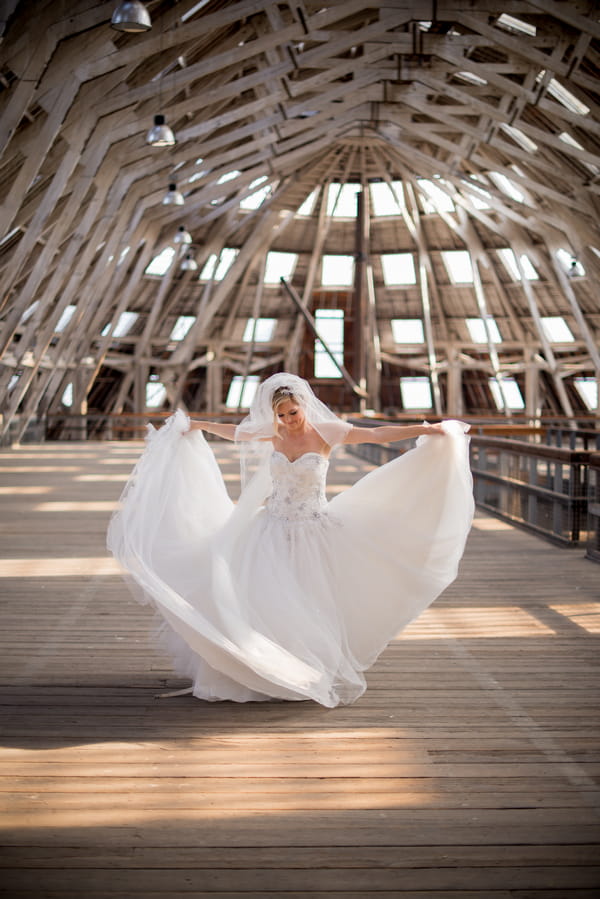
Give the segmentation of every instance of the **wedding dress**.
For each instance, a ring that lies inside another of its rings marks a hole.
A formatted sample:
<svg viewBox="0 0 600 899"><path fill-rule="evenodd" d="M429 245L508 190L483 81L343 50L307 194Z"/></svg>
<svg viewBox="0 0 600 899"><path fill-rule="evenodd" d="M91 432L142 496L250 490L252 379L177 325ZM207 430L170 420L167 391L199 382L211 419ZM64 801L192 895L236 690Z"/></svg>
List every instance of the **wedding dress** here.
<svg viewBox="0 0 600 899"><path fill-rule="evenodd" d="M329 707L356 700L366 688L364 673L394 636L436 598L455 577L473 515L472 482L469 468L467 426L459 422L445 422L445 435L420 437L415 448L370 473L328 502L324 491L329 459L311 451L292 461L268 444L263 485L245 492L234 506L212 451L199 429L188 433L188 416L178 410L159 431L151 430L146 448L128 484L109 529L108 545L127 573L140 601L153 603L165 623L164 638L178 672L191 678L193 695L204 700L314 700Z"/></svg>

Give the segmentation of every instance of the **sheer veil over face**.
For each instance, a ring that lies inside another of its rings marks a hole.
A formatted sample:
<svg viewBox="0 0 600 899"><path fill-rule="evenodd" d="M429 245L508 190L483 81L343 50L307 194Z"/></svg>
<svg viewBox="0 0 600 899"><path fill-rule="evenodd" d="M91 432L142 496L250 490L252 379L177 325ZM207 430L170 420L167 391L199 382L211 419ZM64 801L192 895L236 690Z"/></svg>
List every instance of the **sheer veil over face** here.
<svg viewBox="0 0 600 899"><path fill-rule="evenodd" d="M260 384L247 415L236 429L236 440L240 447L242 483L244 488L248 485L256 468L260 472L272 450L271 440L277 436L277 426L276 415L273 405L274 396L286 393L300 405L307 421L330 447L343 443L351 425L341 419L317 398L307 381L293 374L284 372L273 375Z"/></svg>

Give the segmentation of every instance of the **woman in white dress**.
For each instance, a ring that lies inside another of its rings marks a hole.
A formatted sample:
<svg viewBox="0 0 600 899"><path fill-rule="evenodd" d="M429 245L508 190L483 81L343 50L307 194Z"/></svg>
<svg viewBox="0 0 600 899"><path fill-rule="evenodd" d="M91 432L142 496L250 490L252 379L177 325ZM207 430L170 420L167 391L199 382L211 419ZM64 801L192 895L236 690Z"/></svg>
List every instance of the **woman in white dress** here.
<svg viewBox="0 0 600 899"><path fill-rule="evenodd" d="M140 601L151 602L164 620L163 637L178 672L191 677L193 695L208 700L312 699L328 707L355 701L365 690L364 672L394 636L436 598L455 577L473 516L472 482L468 459L468 426L456 421L412 426L353 427L333 414L314 394L306 381L282 372L261 383L247 417L238 425L191 420L181 411L176 412L158 432L150 428L148 444L124 492L109 529L108 546L125 569ZM366 442L379 444L418 437L417 447L371 472L327 503L325 484L329 453L338 445ZM243 489L237 505L230 500L215 458L201 431L236 441L240 449Z"/></svg>

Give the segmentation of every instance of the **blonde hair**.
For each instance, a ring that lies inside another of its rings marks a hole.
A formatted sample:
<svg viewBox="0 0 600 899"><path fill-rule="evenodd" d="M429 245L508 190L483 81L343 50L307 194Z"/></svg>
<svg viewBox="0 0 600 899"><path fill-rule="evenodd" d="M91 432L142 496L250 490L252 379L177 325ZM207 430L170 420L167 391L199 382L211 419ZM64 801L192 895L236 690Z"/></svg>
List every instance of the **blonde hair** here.
<svg viewBox="0 0 600 899"><path fill-rule="evenodd" d="M274 391L271 399L271 403L274 415L274 421L275 431L278 437L280 436L279 430L280 424L277 415L277 410L284 402L289 401L301 406L302 404L296 396L291 388L286 386L281 386Z"/></svg>

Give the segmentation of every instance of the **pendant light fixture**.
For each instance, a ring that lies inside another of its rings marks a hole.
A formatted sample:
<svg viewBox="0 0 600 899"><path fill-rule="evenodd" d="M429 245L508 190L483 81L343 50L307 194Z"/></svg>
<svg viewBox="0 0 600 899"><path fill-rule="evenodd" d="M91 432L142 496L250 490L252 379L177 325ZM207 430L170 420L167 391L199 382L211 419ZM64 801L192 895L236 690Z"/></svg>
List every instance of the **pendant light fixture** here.
<svg viewBox="0 0 600 899"><path fill-rule="evenodd" d="M112 16L111 23L111 27L118 31L130 33L141 33L150 30L152 26L150 16L144 4L138 0L126 0L118 5Z"/></svg>
<svg viewBox="0 0 600 899"><path fill-rule="evenodd" d="M161 114L154 115L154 125L147 134L146 141L151 146L160 148L165 147L170 147L176 145L176 140L172 130L165 122L165 117Z"/></svg>
<svg viewBox="0 0 600 899"><path fill-rule="evenodd" d="M185 244L187 245L192 243L192 238L191 234L187 231L183 225L178 227L178 229L172 241L177 244Z"/></svg>
<svg viewBox="0 0 600 899"><path fill-rule="evenodd" d="M198 264L195 259L193 253L187 253L180 266L181 271L194 271L198 270Z"/></svg>
<svg viewBox="0 0 600 899"><path fill-rule="evenodd" d="M177 188L176 183L169 183L167 192L164 196L162 201L163 205L175 205L179 206L184 205L184 196Z"/></svg>

